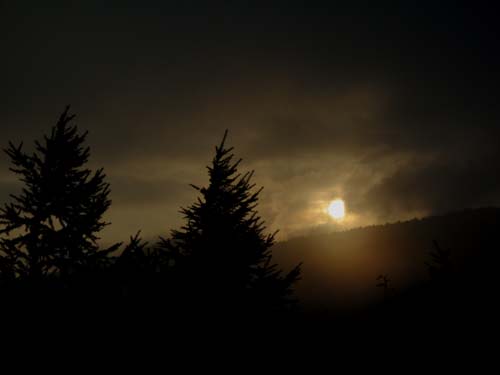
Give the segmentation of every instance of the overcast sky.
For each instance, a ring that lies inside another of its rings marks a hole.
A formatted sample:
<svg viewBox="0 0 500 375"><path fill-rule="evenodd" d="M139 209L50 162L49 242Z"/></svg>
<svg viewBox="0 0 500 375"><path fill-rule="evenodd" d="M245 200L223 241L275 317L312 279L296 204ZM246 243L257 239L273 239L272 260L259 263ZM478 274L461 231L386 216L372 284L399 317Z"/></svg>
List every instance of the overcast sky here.
<svg viewBox="0 0 500 375"><path fill-rule="evenodd" d="M242 170L255 169L254 183L264 188L258 210L271 229L281 229L279 239L319 228L339 228L324 212L329 200L339 197L346 201L348 216L341 227L367 225L460 209L500 203L498 84L500 80L497 18L494 9L467 7L460 2L367 2L350 1L348 7L332 0L326 5L310 1L264 2L258 7L256 2L135 1L94 1L36 2L14 5L9 1L0 1L1 58L0 115L3 148L9 140L30 144L49 130L66 104L71 104L79 129L90 131L91 167L104 167L111 185L113 205L107 217L113 224L104 232L105 239L124 239L141 228L145 236L165 235L182 223L179 207L189 205L197 196L188 183L207 184L206 167L226 127L230 130L228 141L238 157L243 157ZM5 156L0 158L0 201L8 201L8 194L18 191Z"/></svg>

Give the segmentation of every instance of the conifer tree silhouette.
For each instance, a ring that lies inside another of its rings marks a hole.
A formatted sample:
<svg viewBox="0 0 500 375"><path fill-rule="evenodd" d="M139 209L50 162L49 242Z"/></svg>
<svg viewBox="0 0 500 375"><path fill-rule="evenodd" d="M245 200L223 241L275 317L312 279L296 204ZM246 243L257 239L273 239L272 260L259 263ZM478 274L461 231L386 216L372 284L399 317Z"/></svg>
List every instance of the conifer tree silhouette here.
<svg viewBox="0 0 500 375"><path fill-rule="evenodd" d="M11 169L25 185L19 195L11 195L13 201L4 205L0 210L0 262L4 267L0 271L11 278L29 280L38 280L47 276L60 276L64 279L81 270L90 270L107 262L107 255L118 248L120 244L116 244L104 250L99 250L97 233L109 223L103 222L103 215L110 205L109 192L109 184L104 182L105 174L101 168L94 173L84 167L88 160L90 152L84 145L87 133L79 134L76 127L69 124L75 115L68 115L69 105L61 115L49 136L44 136L43 142L35 141L35 151L31 154L24 152L22 142L18 147L9 142L9 147L5 151L10 158L13 165Z"/></svg>
<svg viewBox="0 0 500 375"><path fill-rule="evenodd" d="M394 291L394 289L390 287L391 280L387 274L382 274L377 277L378 284L377 282L376 286L377 288L381 288L383 291L383 295L384 301L387 300Z"/></svg>
<svg viewBox="0 0 500 375"><path fill-rule="evenodd" d="M150 247L147 242L140 237L140 231L135 235L130 237L129 243L125 247L120 256L115 259L115 263L113 269L118 282L120 296L135 302L140 299L141 304L155 302L160 298L165 286L161 278L169 270L163 266L164 260L161 255L167 255L155 248Z"/></svg>
<svg viewBox="0 0 500 375"><path fill-rule="evenodd" d="M137 289L141 292L145 276L153 271L150 266L151 253L149 252L147 247L148 243L142 240L140 236L140 231L135 235L130 237L129 243L125 247L123 251L119 257L117 257L114 267L118 274L119 285L121 289L120 293L125 297L135 294Z"/></svg>
<svg viewBox="0 0 500 375"><path fill-rule="evenodd" d="M429 274L432 280L440 282L448 280L452 274L452 269L451 254L450 250L443 249L436 240L433 240L434 250L429 252L431 259L428 263L427 260L425 263L428 268Z"/></svg>
<svg viewBox="0 0 500 375"><path fill-rule="evenodd" d="M250 182L254 171L240 175L237 170L241 160L233 161L232 148L226 148L225 144L227 136L227 129L220 145L215 147L215 155L212 162L208 167L209 181L208 187L199 187L191 184L201 195L194 204L181 210L186 224L179 230L172 231L170 240L162 239L158 247L167 251L177 273L181 275L180 280L184 303L194 303L204 310L223 308L232 311L242 308L246 311L258 309L273 310L285 309L293 303L292 284L300 278L300 264L285 276L272 261L271 247L273 247L275 234L264 234L265 227L256 210L259 194L262 188L253 192L255 185Z"/></svg>

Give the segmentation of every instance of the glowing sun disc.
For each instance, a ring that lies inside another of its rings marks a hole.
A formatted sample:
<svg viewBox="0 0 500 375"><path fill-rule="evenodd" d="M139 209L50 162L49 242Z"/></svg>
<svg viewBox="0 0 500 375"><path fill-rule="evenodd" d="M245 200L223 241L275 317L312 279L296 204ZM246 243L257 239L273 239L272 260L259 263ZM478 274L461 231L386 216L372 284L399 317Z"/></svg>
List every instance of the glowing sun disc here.
<svg viewBox="0 0 500 375"><path fill-rule="evenodd" d="M331 201L327 209L328 214L333 218L336 219L340 219L344 218L345 214L345 205L344 201L340 199L336 199L336 200Z"/></svg>

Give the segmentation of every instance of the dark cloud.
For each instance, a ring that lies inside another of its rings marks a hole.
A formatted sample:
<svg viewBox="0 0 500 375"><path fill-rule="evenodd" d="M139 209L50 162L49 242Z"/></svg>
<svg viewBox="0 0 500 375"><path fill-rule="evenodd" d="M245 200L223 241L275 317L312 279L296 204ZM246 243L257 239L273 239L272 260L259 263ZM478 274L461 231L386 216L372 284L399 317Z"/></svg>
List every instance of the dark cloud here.
<svg viewBox="0 0 500 375"><path fill-rule="evenodd" d="M196 195L186 184L206 184L205 167L226 127L230 129L230 142L244 159L243 168L256 169L256 183L265 186L261 210L272 228L282 228L283 234L330 223L324 216L324 205L337 195L345 198L354 219L349 225L362 225L416 214L498 202L500 191L493 171L498 159L499 116L497 106L499 51L495 47L498 34L493 10L466 6L459 2L378 4L358 2L341 6L333 2L314 5L306 1L270 2L262 8L249 1L218 4L189 1L176 4L165 2L121 2L112 6L90 1L77 5L3 5L1 27L4 53L0 63L0 120L4 145L8 139L30 142L48 130L66 103L71 103L78 115L76 124L89 131L93 166L104 166L109 175L115 203L110 214L116 236L133 230L135 222L155 233L179 224L178 206L188 204ZM1 163L6 177L7 161L2 159Z"/></svg>
<svg viewBox="0 0 500 375"><path fill-rule="evenodd" d="M177 204L180 197L184 196L188 184L183 184L176 181L157 179L145 179L134 176L127 175L123 176L117 175L110 175L108 179L109 183L114 187L113 192L113 200L116 204L125 205L154 205L170 203Z"/></svg>
<svg viewBox="0 0 500 375"><path fill-rule="evenodd" d="M469 156L457 155L456 160L434 159L426 163L410 163L385 178L366 193L359 202L359 208L368 207L381 217L393 216L406 212L423 212L431 214L456 210L458 208L469 208L500 204L500 178L496 170L500 156L497 151L493 153L478 155L476 159Z"/></svg>

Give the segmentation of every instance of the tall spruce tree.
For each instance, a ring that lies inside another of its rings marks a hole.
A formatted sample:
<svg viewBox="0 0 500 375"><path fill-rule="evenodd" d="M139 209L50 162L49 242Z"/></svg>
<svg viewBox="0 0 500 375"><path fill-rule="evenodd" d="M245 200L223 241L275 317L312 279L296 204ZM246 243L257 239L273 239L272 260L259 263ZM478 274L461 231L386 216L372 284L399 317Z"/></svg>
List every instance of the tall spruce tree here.
<svg viewBox="0 0 500 375"><path fill-rule="evenodd" d="M197 308L208 310L224 308L230 311L280 310L286 309L295 302L292 291L292 285L300 277L300 264L286 275L272 262L272 249L275 234L265 234L265 227L256 210L259 194L262 189L254 190L255 184L250 183L254 171L241 175L237 170L241 160L233 161L232 148L225 148L227 130L220 145L215 147L215 157L208 168L209 180L208 188L192 185L201 195L194 204L181 210L186 224L179 230L172 231L170 240L162 239L159 246L170 254L170 259L175 262L175 273L179 275L177 289L182 295L182 301L189 306L195 304Z"/></svg>
<svg viewBox="0 0 500 375"><path fill-rule="evenodd" d="M23 151L22 142L18 147L11 143L5 151L10 158L13 166L10 170L18 175L24 186L20 195L11 195L13 201L4 205L0 210L0 270L5 278L36 280L51 275L57 275L63 278L68 277L80 270L88 270L105 262L109 253L117 249L120 244L116 244L105 250L99 250L97 233L108 224L103 220L103 215L110 205L109 192L109 184L104 182L105 176L101 168L94 173L84 167L88 160L90 151L84 144L88 132L80 134L75 126L69 125L75 115L68 115L69 107L66 107L50 134L41 141L35 141L35 151L30 154Z"/></svg>

